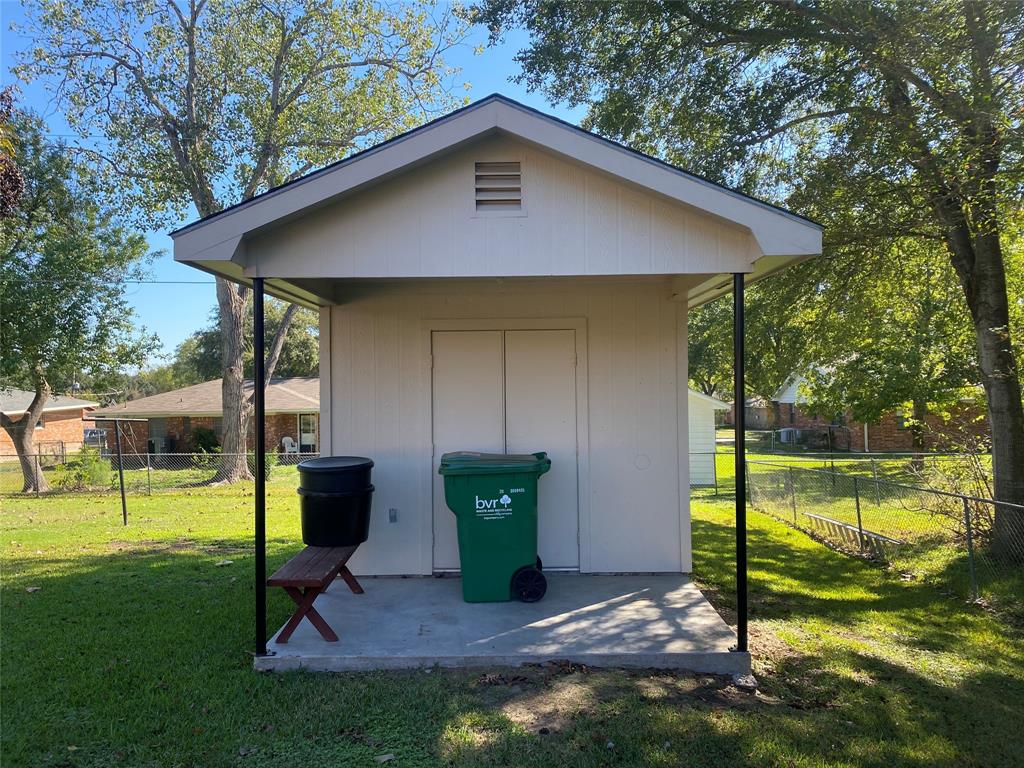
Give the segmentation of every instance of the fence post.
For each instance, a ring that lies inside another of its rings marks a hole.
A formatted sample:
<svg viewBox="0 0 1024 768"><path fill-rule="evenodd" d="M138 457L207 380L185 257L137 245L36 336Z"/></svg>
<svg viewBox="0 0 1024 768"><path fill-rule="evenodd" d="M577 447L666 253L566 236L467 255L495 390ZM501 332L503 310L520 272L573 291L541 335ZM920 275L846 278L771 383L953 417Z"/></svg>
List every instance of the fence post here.
<svg viewBox="0 0 1024 768"><path fill-rule="evenodd" d="M858 478L854 475L853 480L857 520L859 549L863 554L864 548L864 534L863 530L861 509Z"/></svg>
<svg viewBox="0 0 1024 768"><path fill-rule="evenodd" d="M123 521L123 525L127 527L127 512L125 490L123 467L123 460L122 445L119 421L115 421L115 432L117 455L117 463Z"/></svg>
<svg viewBox="0 0 1024 768"><path fill-rule="evenodd" d="M794 471L792 466L790 466L788 471L790 488L791 503L794 525L797 525L797 508L795 492L795 484Z"/></svg>
<svg viewBox="0 0 1024 768"><path fill-rule="evenodd" d="M871 462L872 473L873 477L876 506L880 508L880 492L878 480L876 460L872 457Z"/></svg>
<svg viewBox="0 0 1024 768"><path fill-rule="evenodd" d="M147 459L147 487L148 495L151 496L152 494L151 464L151 454L147 451L146 455Z"/></svg>
<svg viewBox="0 0 1024 768"><path fill-rule="evenodd" d="M962 500L968 555L968 564L970 583L971 597L972 601L977 601L978 597L978 589L975 566L973 535L969 502L967 498L963 496Z"/></svg>
<svg viewBox="0 0 1024 768"><path fill-rule="evenodd" d="M719 493L717 473L717 448L715 452L716 453L712 453L712 461L713 477L715 490L714 494L716 498Z"/></svg>

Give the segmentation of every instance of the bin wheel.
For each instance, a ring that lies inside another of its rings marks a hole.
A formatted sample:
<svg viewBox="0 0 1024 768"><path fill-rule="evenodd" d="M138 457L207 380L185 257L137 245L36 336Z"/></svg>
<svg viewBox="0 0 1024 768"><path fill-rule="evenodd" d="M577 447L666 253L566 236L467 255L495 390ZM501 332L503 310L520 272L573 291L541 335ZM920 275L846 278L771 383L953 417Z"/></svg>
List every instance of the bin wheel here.
<svg viewBox="0 0 1024 768"><path fill-rule="evenodd" d="M536 559L536 569L540 571L543 571L543 565L541 557L538 555Z"/></svg>
<svg viewBox="0 0 1024 768"><path fill-rule="evenodd" d="M546 579L540 570L532 566L526 566L516 571L512 578L511 584L513 595L523 602L536 602L545 596L547 586Z"/></svg>

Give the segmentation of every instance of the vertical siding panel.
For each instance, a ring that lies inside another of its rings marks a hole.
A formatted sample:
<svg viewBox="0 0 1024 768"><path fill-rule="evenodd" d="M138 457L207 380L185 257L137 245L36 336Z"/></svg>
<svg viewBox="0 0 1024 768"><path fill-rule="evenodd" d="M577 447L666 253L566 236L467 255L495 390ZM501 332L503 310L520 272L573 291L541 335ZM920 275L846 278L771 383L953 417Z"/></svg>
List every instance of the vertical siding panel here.
<svg viewBox="0 0 1024 768"><path fill-rule="evenodd" d="M623 274L646 274L652 272L651 203L651 197L629 188L621 187L619 198L619 223L618 271Z"/></svg>
<svg viewBox="0 0 1024 768"><path fill-rule="evenodd" d="M597 174L587 173L584 179L585 187L585 222L584 226L585 248L585 273L594 275L611 274L616 271L618 238L617 234L618 218L617 186Z"/></svg>

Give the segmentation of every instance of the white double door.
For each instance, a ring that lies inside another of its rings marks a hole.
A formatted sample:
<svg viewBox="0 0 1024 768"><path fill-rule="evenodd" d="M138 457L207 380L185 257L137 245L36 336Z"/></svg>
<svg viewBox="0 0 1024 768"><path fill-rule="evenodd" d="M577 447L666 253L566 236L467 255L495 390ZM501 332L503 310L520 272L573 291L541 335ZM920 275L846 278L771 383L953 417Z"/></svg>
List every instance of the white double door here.
<svg viewBox="0 0 1024 768"><path fill-rule="evenodd" d="M486 330L482 331L434 331L432 335L433 421L434 467L445 452L465 450L498 453L529 453L546 450L552 462L551 470L539 479L539 554L546 568L579 568L578 520L576 334L574 330ZM435 570L459 569L459 561L455 518L444 502L443 479L435 473L433 497L433 566Z"/></svg>

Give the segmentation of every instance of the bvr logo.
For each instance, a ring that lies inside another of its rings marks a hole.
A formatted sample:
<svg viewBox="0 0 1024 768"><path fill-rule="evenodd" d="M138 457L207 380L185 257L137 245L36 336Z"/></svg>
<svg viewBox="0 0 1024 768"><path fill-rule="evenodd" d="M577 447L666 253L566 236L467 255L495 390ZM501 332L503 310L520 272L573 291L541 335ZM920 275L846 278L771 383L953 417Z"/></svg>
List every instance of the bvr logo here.
<svg viewBox="0 0 1024 768"><path fill-rule="evenodd" d="M481 499L479 496L475 496L475 504L477 510L497 509L499 502L503 507L508 507L512 500L507 494L503 494L499 499Z"/></svg>

